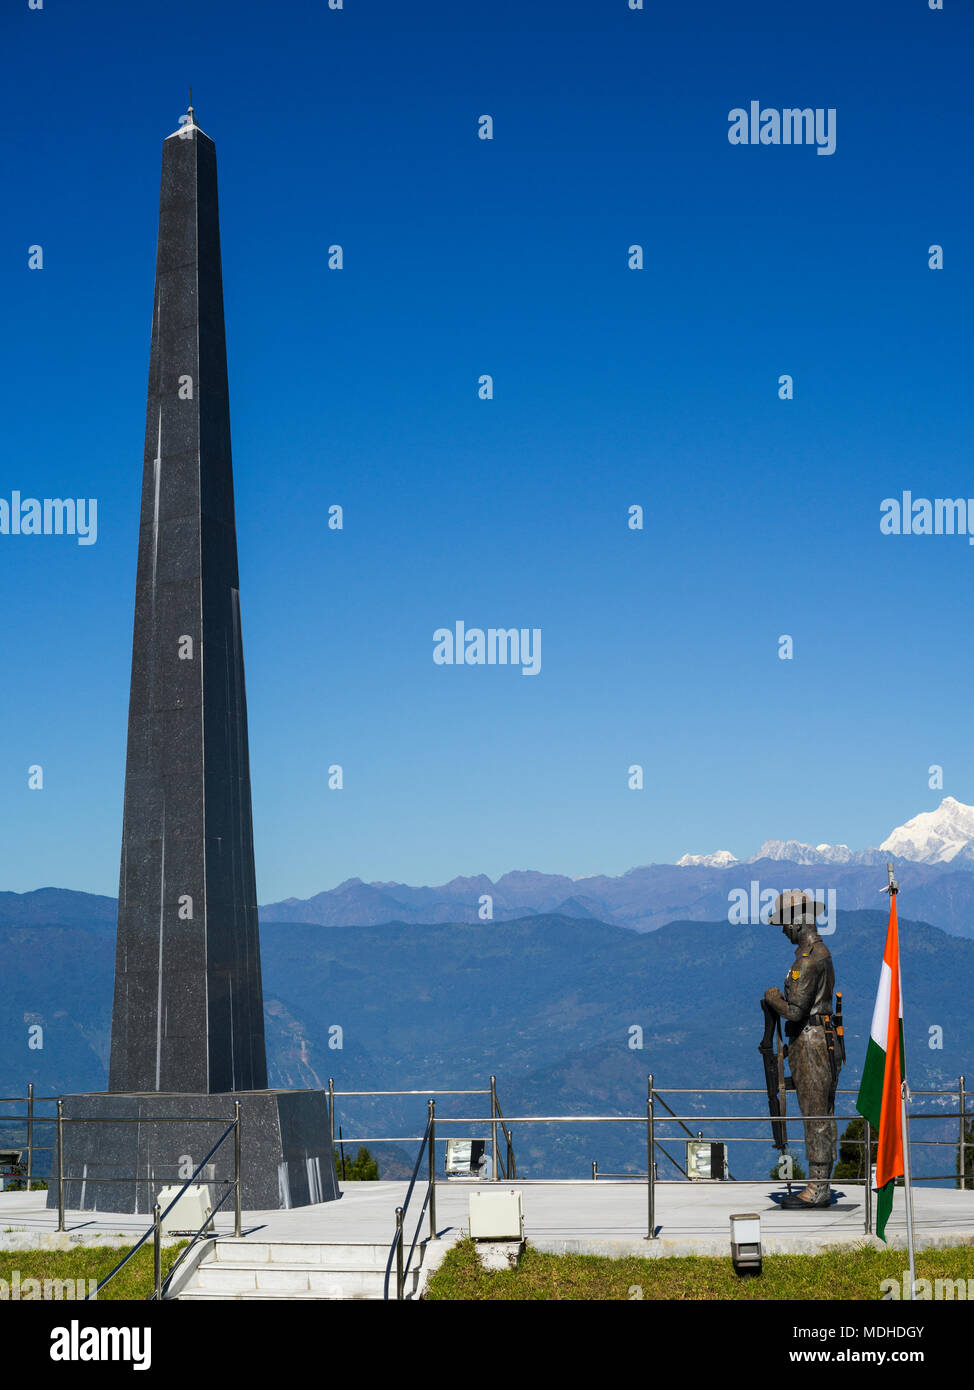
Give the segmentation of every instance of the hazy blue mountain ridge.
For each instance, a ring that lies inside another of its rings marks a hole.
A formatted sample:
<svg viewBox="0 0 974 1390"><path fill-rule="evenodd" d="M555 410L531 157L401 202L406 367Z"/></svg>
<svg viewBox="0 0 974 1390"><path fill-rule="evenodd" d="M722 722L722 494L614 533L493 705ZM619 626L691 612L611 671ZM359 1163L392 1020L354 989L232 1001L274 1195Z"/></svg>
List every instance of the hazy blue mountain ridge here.
<svg viewBox="0 0 974 1390"><path fill-rule="evenodd" d="M761 1086L759 998L769 984L781 985L793 952L776 928L682 921L647 934L589 919L541 915L504 923L386 925L329 930L310 924L264 922L261 927L266 1026L272 1085L323 1086L331 1075L343 1090L485 1086L493 1070L507 1114L644 1113L647 1072L654 1072L657 1086ZM115 946L111 925L96 920L82 926L0 926L4 981L0 997L0 1035L4 1040L0 1082L6 1095L21 1094L30 1079L42 1094L105 1087ZM906 919L901 925L908 1068L914 1087L955 1083L958 1072L974 1072L974 1026L967 983L974 977L974 943ZM857 1085L878 978L888 914L880 910L839 914L837 931L828 938L845 998L849 1062L842 1085ZM586 1174L593 1157L605 1168L638 1168L645 1155L639 1130L617 1126L518 1130L517 1145L521 1170ZM339 1111L347 1134L418 1134L426 1104L417 1100L344 1100ZM734 1157L739 1176L771 1163L770 1140ZM443 1100L440 1114L484 1114L484 1098ZM44 1050L27 1047L30 1023L44 1026ZM930 1028L942 1029L943 1048L930 1048ZM764 1101L755 1096L741 1105L763 1113ZM699 1102L686 1099L687 1113L698 1113Z"/></svg>
<svg viewBox="0 0 974 1390"><path fill-rule="evenodd" d="M833 889L838 910L874 909L887 876L882 864L801 864L769 858L724 867L653 865L633 869L617 877L599 875L581 879L531 872L505 874L493 884L487 877L456 879L442 886L417 888L402 884L366 884L355 878L306 900L293 899L261 907L262 921L310 922L328 926L375 925L392 920L420 923L457 921L478 922L482 895L490 895L494 921L513 920L536 913L595 918L638 931L653 930L674 920L714 921L727 916L733 893L758 884L758 891L800 888L825 892ZM911 914L958 935L974 937L974 874L969 867L895 860L897 875Z"/></svg>

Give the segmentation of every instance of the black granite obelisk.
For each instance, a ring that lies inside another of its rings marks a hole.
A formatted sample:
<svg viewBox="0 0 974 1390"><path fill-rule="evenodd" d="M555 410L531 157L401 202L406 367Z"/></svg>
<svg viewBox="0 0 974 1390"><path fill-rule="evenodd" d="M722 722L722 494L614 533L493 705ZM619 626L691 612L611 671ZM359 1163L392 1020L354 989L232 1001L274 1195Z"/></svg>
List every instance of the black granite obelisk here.
<svg viewBox="0 0 974 1390"><path fill-rule="evenodd" d="M109 1088L114 1091L216 1092L265 1088L266 1071L230 432L215 146L192 119L164 142L138 558Z"/></svg>
<svg viewBox="0 0 974 1390"><path fill-rule="evenodd" d="M70 1208L149 1212L161 1188L185 1180L208 1156L240 1105L241 1195L249 1211L303 1205L337 1197L328 1100L325 1092L268 1090L267 1083L231 451L215 150L190 109L180 128L164 142L138 557L113 1012L108 1092L63 1097L65 1204ZM224 1141L204 1173L217 1202L234 1176L234 1143ZM56 1184L50 1185L48 1204L57 1205Z"/></svg>

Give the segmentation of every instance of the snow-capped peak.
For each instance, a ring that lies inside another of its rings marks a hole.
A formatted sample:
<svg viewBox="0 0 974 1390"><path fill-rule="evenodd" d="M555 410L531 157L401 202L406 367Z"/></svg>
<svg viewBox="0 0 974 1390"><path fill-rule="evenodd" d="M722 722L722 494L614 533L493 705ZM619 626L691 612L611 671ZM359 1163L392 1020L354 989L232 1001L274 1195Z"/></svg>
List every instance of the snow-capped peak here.
<svg viewBox="0 0 974 1390"><path fill-rule="evenodd" d="M705 855L684 854L677 862L678 867L728 867L739 862L750 863L765 859L799 864L866 865L882 863L885 856L890 855L910 861L932 864L945 864L954 861L967 869L974 865L974 807L947 795L935 810L918 814L891 832L878 849L855 851L845 844L822 843L814 845L795 840L768 839L756 853L741 862L726 849Z"/></svg>
<svg viewBox="0 0 974 1390"><path fill-rule="evenodd" d="M966 859L974 858L974 808L948 796L943 799L936 810L918 814L903 825L894 829L880 847L884 851L908 860L930 863L947 863L959 857Z"/></svg>
<svg viewBox="0 0 974 1390"><path fill-rule="evenodd" d="M686 853L676 862L679 867L703 866L708 867L727 867L738 862L735 856L726 850L720 850L711 854L705 855L693 855Z"/></svg>
<svg viewBox="0 0 974 1390"><path fill-rule="evenodd" d="M765 859L785 861L800 864L816 864L823 863L844 864L853 862L857 857L846 844L832 845L825 843L816 846L793 840L766 840L749 862Z"/></svg>

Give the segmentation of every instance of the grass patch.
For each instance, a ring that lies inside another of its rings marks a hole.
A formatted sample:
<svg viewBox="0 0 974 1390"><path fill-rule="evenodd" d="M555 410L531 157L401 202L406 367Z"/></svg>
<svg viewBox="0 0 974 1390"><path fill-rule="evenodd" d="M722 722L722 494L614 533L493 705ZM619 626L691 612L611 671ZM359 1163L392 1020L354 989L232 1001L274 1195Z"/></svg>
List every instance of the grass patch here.
<svg viewBox="0 0 974 1390"><path fill-rule="evenodd" d="M907 1258L905 1251L843 1248L812 1255L765 1255L761 1277L738 1278L728 1257L611 1258L592 1255L557 1255L540 1252L528 1243L517 1270L488 1272L481 1267L472 1241L462 1238L448 1253L439 1269L431 1277L424 1297L430 1301L629 1300L640 1297L645 1300L875 1300L881 1297L880 1281L888 1277L901 1281ZM916 1278L974 1280L974 1244L918 1252L916 1263Z"/></svg>
<svg viewBox="0 0 974 1390"><path fill-rule="evenodd" d="M125 1254L127 1249L104 1246L76 1246L66 1250L33 1249L23 1250L0 1250L0 1279L6 1281L8 1299L14 1283L14 1271L19 1272L20 1299L43 1298L44 1281L71 1280L82 1299L88 1291L87 1280L104 1278ZM144 1300L153 1290L153 1248L149 1242L142 1247L99 1295L99 1300ZM189 1242L183 1241L177 1244L163 1245L161 1253L163 1280L178 1254ZM28 1279L40 1280L40 1290L34 1293L34 1286L24 1287ZM80 1290L77 1281L83 1281Z"/></svg>

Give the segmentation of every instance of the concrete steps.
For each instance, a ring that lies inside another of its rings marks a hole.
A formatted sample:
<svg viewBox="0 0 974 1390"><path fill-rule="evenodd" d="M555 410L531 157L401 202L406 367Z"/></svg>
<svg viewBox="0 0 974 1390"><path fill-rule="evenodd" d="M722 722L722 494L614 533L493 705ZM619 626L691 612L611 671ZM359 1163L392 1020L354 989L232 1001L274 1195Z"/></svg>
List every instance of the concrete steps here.
<svg viewBox="0 0 974 1390"><path fill-rule="evenodd" d="M264 1242L225 1239L216 1240L173 1296L177 1300L267 1299L272 1300L382 1300L385 1296L385 1273L390 1247L383 1244L346 1242L333 1244ZM426 1248L418 1245L406 1284L406 1298L416 1298L423 1280L422 1264ZM390 1275L390 1297L395 1298L395 1268Z"/></svg>

